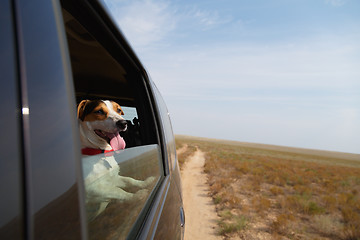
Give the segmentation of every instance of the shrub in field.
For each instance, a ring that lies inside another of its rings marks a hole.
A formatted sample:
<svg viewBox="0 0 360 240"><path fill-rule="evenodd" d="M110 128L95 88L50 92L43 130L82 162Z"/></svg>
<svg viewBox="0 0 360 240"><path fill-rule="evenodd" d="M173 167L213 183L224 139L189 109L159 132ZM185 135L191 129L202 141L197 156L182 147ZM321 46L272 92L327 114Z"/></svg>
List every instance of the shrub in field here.
<svg viewBox="0 0 360 240"><path fill-rule="evenodd" d="M187 144L186 142L178 140L176 140L176 148L179 149L185 145L186 144L187 146L186 151L182 153L178 154L177 158L178 160L180 169L182 169L187 158L193 154L195 153L196 149L196 145L194 144Z"/></svg>
<svg viewBox="0 0 360 240"><path fill-rule="evenodd" d="M335 196L331 195L324 195L321 197L321 201L324 205L326 209L330 212L332 212L336 210L337 204L337 198Z"/></svg>
<svg viewBox="0 0 360 240"><path fill-rule="evenodd" d="M317 214L321 214L325 212L325 208L324 208L317 203L318 202L311 201L307 203L306 210L305 212L308 214L313 215Z"/></svg>
<svg viewBox="0 0 360 240"><path fill-rule="evenodd" d="M350 240L354 239L356 240L360 239L360 209L356 206L347 205L342 207L341 211L344 223L343 232L345 240L346 239ZM358 211L354 211L354 207L356 210Z"/></svg>
<svg viewBox="0 0 360 240"><path fill-rule="evenodd" d="M215 204L219 204L222 203L222 197L218 195L217 195L213 197L213 200Z"/></svg>
<svg viewBox="0 0 360 240"><path fill-rule="evenodd" d="M312 195L312 189L305 185L295 185L294 187L293 185L293 190L294 190L296 194L301 195L307 196Z"/></svg>
<svg viewBox="0 0 360 240"><path fill-rule="evenodd" d="M339 220L335 217L331 215L315 215L313 219L313 226L314 230L319 232L320 233L325 236L334 237L336 237L342 230L342 225Z"/></svg>
<svg viewBox="0 0 360 240"><path fill-rule="evenodd" d="M273 186L269 189L272 194L276 196L279 195L284 194L284 192L282 188L275 186Z"/></svg>
<svg viewBox="0 0 360 240"><path fill-rule="evenodd" d="M267 212L266 211L270 208L271 204L270 200L264 196L258 195L252 198L252 205L254 209L258 214L263 215Z"/></svg>
<svg viewBox="0 0 360 240"><path fill-rule="evenodd" d="M272 223L270 227L273 234L279 234L286 235L288 232L288 223L295 220L294 216L291 214L287 214L283 213L285 214L279 214L276 218Z"/></svg>
<svg viewBox="0 0 360 240"><path fill-rule="evenodd" d="M218 222L219 228L219 233L220 235L224 235L240 231L246 228L247 222L247 221L246 217L242 216L236 216L232 214L228 211L226 211L225 215L222 216L220 221Z"/></svg>

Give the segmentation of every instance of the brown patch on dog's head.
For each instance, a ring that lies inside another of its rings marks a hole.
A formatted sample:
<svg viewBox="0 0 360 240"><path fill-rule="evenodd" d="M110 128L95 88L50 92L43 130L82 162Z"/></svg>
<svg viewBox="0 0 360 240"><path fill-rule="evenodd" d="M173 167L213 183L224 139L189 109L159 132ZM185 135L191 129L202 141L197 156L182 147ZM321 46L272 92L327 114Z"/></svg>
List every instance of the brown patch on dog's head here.
<svg viewBox="0 0 360 240"><path fill-rule="evenodd" d="M91 121L102 120L106 119L108 114L108 110L105 104L105 103L100 100L84 100L79 103L78 108L78 118L82 121Z"/></svg>
<svg viewBox="0 0 360 240"><path fill-rule="evenodd" d="M113 110L119 114L122 115L124 115L124 113L119 104L113 101L111 101L111 102L113 106Z"/></svg>
<svg viewBox="0 0 360 240"><path fill-rule="evenodd" d="M81 121L85 120L83 119L85 108L87 104L90 100L83 100L78 104L77 111L77 115L78 119L83 120Z"/></svg>

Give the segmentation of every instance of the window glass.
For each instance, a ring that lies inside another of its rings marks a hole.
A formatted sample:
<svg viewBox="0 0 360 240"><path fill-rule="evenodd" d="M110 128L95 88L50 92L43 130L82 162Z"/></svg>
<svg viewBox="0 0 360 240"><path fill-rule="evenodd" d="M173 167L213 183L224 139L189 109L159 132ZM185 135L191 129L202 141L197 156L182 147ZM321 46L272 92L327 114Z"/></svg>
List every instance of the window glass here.
<svg viewBox="0 0 360 240"><path fill-rule="evenodd" d="M137 108L131 107L122 106L122 111L123 109L124 115L122 116L127 122L127 131L123 132L120 133L122 137L123 137L125 141L127 146L139 146L141 145L140 128L141 130L139 118L136 109Z"/></svg>
<svg viewBox="0 0 360 240"><path fill-rule="evenodd" d="M134 120L136 122L138 118L137 112L136 109L137 108L131 107L122 106L122 111L123 109L124 114L123 118L130 121L134 124Z"/></svg>
<svg viewBox="0 0 360 240"><path fill-rule="evenodd" d="M63 10L63 14L69 49L76 95L80 138L82 146L82 163L85 191L85 201L88 229L90 239L124 239L139 227L147 211L156 189L164 175L160 148L155 121L147 89L143 81L142 74L119 45L119 42L106 32L106 28L88 15L78 12L70 7Z"/></svg>
<svg viewBox="0 0 360 240"><path fill-rule="evenodd" d="M91 239L124 239L137 219L151 192L158 180L160 175L159 162L159 146L155 144L133 148L92 156L87 156L83 157L82 162L86 195L86 208L89 227L89 235Z"/></svg>

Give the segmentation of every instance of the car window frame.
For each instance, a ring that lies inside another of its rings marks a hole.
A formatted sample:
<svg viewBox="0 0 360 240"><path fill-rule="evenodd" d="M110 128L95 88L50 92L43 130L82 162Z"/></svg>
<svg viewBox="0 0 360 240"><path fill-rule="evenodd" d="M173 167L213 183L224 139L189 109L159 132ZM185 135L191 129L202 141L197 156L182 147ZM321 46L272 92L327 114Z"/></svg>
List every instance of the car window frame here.
<svg viewBox="0 0 360 240"><path fill-rule="evenodd" d="M164 204L170 184L170 166L167 154L166 143L163 126L162 125L161 116L151 82L150 78L136 55L107 11L105 6L99 1L79 1L77 6L68 6L66 1L62 1L65 5L65 9L69 10L69 8L78 7L85 8L84 15L87 11L91 12L97 23L103 26L102 32L107 31L107 37L112 38L112 41L117 42L118 49L125 53L128 61L127 64L131 64L141 75L144 86L151 110L149 110L152 114L152 118L154 119L156 136L161 150L162 174L158 184L154 189L149 201L147 201L139 216L141 215L142 222L136 222L128 236L129 239L138 238L141 236L147 236L150 234L154 235L155 233L154 227L156 227L161 215L161 207ZM86 29L92 34L93 34L92 29ZM107 51L111 52L111 49L106 48ZM103 37L107 38L103 33ZM86 18L86 16L82 16L81 17ZM100 44L104 46L101 41Z"/></svg>

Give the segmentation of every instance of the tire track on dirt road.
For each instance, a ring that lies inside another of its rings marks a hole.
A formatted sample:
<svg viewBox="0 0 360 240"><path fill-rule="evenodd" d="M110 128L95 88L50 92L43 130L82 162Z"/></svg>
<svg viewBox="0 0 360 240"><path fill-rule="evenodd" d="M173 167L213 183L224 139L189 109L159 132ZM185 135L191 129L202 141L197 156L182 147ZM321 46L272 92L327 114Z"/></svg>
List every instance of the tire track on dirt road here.
<svg viewBox="0 0 360 240"><path fill-rule="evenodd" d="M193 155L188 158L182 171L182 179L184 207L186 216L185 233L185 240L220 240L223 238L216 234L217 221L219 218L216 213L215 207L210 196L208 196L209 188L207 184L206 174L204 172L205 159L204 154L205 153L198 149Z"/></svg>

